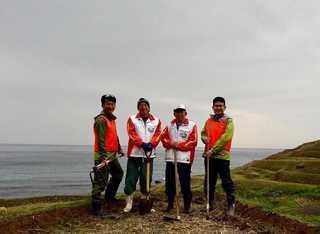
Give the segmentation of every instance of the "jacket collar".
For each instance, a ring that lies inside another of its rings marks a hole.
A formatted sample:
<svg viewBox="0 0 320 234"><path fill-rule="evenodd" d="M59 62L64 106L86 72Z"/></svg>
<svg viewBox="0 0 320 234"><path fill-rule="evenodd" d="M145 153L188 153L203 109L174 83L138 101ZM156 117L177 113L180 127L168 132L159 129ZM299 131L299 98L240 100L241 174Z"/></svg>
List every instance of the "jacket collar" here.
<svg viewBox="0 0 320 234"><path fill-rule="evenodd" d="M189 124L189 120L186 118L183 122L182 124L184 125L188 125ZM174 118L171 122L171 124L176 124L177 122L176 118Z"/></svg>
<svg viewBox="0 0 320 234"><path fill-rule="evenodd" d="M116 120L117 118L113 113L107 114L103 111L101 111L101 113L97 116L101 115L105 116L108 120Z"/></svg>
<svg viewBox="0 0 320 234"><path fill-rule="evenodd" d="M221 115L211 114L210 117L212 119L215 121L220 122L222 122L227 121L225 120L229 118L228 115L224 114L225 115Z"/></svg>
<svg viewBox="0 0 320 234"><path fill-rule="evenodd" d="M155 120L155 118L150 112L148 119L151 121ZM138 112L135 117L135 118L139 119L143 119L142 118L139 112Z"/></svg>

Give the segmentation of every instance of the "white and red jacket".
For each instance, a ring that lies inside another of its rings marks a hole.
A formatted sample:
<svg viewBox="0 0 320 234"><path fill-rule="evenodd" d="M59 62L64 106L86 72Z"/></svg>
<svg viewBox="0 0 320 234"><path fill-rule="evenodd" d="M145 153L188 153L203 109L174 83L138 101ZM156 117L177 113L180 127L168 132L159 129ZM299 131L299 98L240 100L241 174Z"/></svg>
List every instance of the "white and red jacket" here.
<svg viewBox="0 0 320 234"><path fill-rule="evenodd" d="M166 150L166 161L174 161L174 152L172 146L172 142L177 142L176 150L177 158L177 162L184 163L192 163L195 157L195 150L197 143L198 138L197 133L197 127L194 122L187 119L178 127L177 126L176 119L171 121L170 125L165 128L162 137L161 141Z"/></svg>
<svg viewBox="0 0 320 234"><path fill-rule="evenodd" d="M161 121L157 118L150 114L146 122L142 119L139 113L129 117L127 124L127 130L129 138L128 147L128 151L127 153L128 157L146 157L144 151L141 147L141 143L151 143L153 147L153 151L152 152L151 157L155 157L155 147L159 144L161 135Z"/></svg>

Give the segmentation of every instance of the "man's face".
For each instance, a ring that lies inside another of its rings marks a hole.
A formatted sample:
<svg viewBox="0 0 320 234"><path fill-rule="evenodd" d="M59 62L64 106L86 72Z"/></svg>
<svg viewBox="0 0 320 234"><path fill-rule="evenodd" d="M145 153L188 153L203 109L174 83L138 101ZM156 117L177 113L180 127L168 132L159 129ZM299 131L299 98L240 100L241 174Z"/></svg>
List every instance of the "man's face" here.
<svg viewBox="0 0 320 234"><path fill-rule="evenodd" d="M138 109L139 112L142 118L147 118L149 116L150 110L149 106L145 103L140 103Z"/></svg>
<svg viewBox="0 0 320 234"><path fill-rule="evenodd" d="M174 110L174 115L178 123L180 123L184 121L186 119L187 113L185 110L176 110L175 112Z"/></svg>
<svg viewBox="0 0 320 234"><path fill-rule="evenodd" d="M225 104L222 102L215 102L212 107L214 114L219 115L225 114L224 113L224 112L226 108Z"/></svg>
<svg viewBox="0 0 320 234"><path fill-rule="evenodd" d="M114 112L116 105L116 103L108 100L105 100L103 105L102 106L104 112L108 114L109 114L113 112Z"/></svg>

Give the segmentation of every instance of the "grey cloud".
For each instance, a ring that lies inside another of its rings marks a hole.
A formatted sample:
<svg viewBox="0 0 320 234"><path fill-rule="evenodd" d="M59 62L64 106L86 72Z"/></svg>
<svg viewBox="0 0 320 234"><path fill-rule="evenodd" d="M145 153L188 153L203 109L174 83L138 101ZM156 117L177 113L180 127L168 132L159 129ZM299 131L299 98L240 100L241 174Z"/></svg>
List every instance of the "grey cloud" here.
<svg viewBox="0 0 320 234"><path fill-rule="evenodd" d="M121 140L126 142L125 123L128 116L136 111L136 100L143 95L151 100L153 112L160 116L165 124L172 116L172 108L179 103L187 103L190 117L198 123L200 128L209 114L212 96L221 95L227 98L229 113L234 116L237 126L235 146L268 147L290 147L307 140L319 137L319 126L313 122L320 117L317 107L320 98L319 91L319 29L320 18L318 1L213 1L83 1L36 1L8 1L2 0L0 12L0 102L2 113L0 120L0 143L37 143L92 144L92 118L100 109L99 99L101 94L109 91L118 97L118 122Z"/></svg>

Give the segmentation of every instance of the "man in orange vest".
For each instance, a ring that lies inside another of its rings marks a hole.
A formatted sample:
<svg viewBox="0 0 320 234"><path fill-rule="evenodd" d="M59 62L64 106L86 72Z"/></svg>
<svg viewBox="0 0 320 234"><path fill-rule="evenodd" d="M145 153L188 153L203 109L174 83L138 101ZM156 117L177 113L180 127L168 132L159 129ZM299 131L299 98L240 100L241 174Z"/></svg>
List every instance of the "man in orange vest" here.
<svg viewBox="0 0 320 234"><path fill-rule="evenodd" d="M234 215L235 207L234 185L230 175L230 162L231 156L230 152L234 128L233 119L225 114L226 105L224 97L215 97L213 100L213 104L212 108L214 113L206 122L201 134L201 139L205 145L204 157L209 157L209 203L211 211L214 205L214 194L218 173L222 181L222 186L226 194L228 205L227 214L232 216ZM206 183L207 173L207 161L205 158L205 174L204 189L207 193Z"/></svg>
<svg viewBox="0 0 320 234"><path fill-rule="evenodd" d="M95 139L94 146L94 162L96 166L105 160L110 160L107 166L95 171L92 187L92 210L94 215L98 216L102 216L104 215L101 210L101 194L105 189L105 200L108 202L116 202L115 196L118 188L123 176L123 171L116 156L118 152L121 156L125 156L120 145L116 127L116 118L113 114L116 106L116 100L115 96L109 94L101 96L102 111L99 115L95 117L94 128L94 135ZM110 180L108 182L108 175L111 174Z"/></svg>

